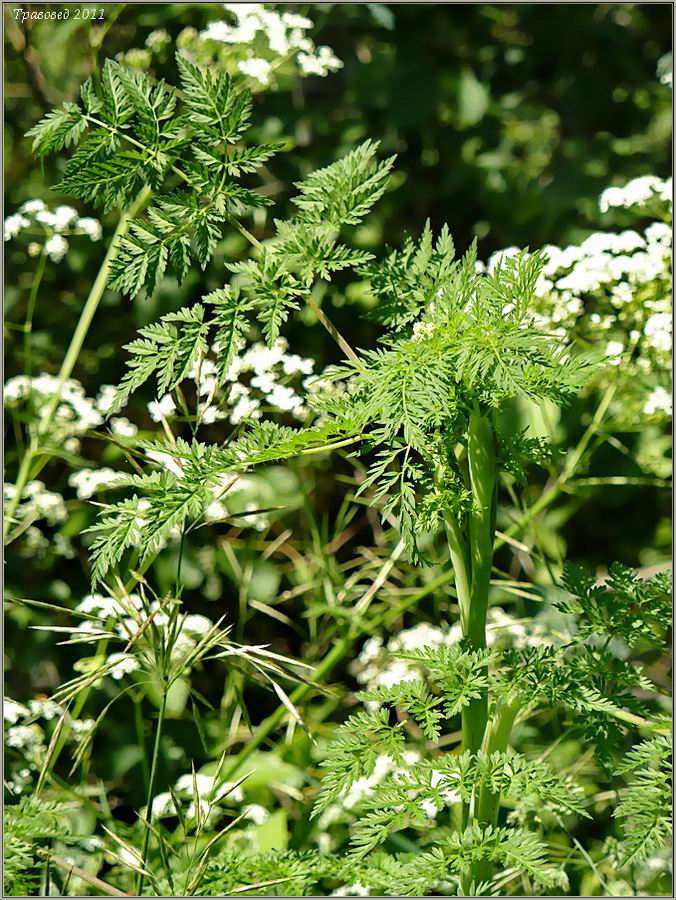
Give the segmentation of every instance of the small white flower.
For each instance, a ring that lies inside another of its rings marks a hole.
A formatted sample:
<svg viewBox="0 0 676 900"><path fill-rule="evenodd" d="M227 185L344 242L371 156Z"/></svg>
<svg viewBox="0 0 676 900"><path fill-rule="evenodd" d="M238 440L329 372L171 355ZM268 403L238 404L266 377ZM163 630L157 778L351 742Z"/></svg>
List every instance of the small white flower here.
<svg viewBox="0 0 676 900"><path fill-rule="evenodd" d="M667 352L671 351L672 335L672 319L670 313L656 313L649 318L644 327L644 333L650 344L657 350Z"/></svg>
<svg viewBox="0 0 676 900"><path fill-rule="evenodd" d="M102 235L102 228L100 222L94 218L84 217L77 220L77 228L89 236L92 241L97 241L101 239Z"/></svg>
<svg viewBox="0 0 676 900"><path fill-rule="evenodd" d="M416 322L413 328L412 334L413 340L420 341L424 340L433 336L435 329L433 323L425 322Z"/></svg>
<svg viewBox="0 0 676 900"><path fill-rule="evenodd" d="M95 401L97 409L103 414L106 414L112 406L117 392L117 388L115 385L105 384L100 387L99 393Z"/></svg>
<svg viewBox="0 0 676 900"><path fill-rule="evenodd" d="M107 665L111 667L107 673L115 680L121 680L125 675L130 674L139 669L139 663L136 658L129 654L122 652L119 652L109 655L106 661Z"/></svg>
<svg viewBox="0 0 676 900"><path fill-rule="evenodd" d="M18 212L30 214L36 214L45 210L46 206L42 200L37 199L26 201L20 208Z"/></svg>
<svg viewBox="0 0 676 900"><path fill-rule="evenodd" d="M42 730L36 723L29 725L14 725L9 728L6 735L6 746L16 749L33 750L43 743L44 737Z"/></svg>
<svg viewBox="0 0 676 900"><path fill-rule="evenodd" d="M79 499L89 499L101 488L106 488L127 477L124 473L116 471L108 467L103 467L99 469L88 469L84 468L74 473L69 476L69 485L75 489Z"/></svg>
<svg viewBox="0 0 676 900"><path fill-rule="evenodd" d="M24 399L30 393L31 383L30 379L23 375L19 375L12 378L4 385L4 400L11 403Z"/></svg>
<svg viewBox="0 0 676 900"><path fill-rule="evenodd" d="M166 394L158 401L153 401L148 404L148 410L153 420L158 422L174 413L176 409L174 401L170 394Z"/></svg>
<svg viewBox="0 0 676 900"><path fill-rule="evenodd" d="M17 702L9 698L3 698L3 719L11 724L15 724L19 718L25 718L29 713L29 709Z"/></svg>
<svg viewBox="0 0 676 900"><path fill-rule="evenodd" d="M263 824L269 817L269 812L262 806L258 804L251 804L244 807L243 812L244 816L254 822L254 824L259 825Z"/></svg>
<svg viewBox="0 0 676 900"><path fill-rule="evenodd" d="M621 361L621 357L624 350L624 344L620 341L612 340L614 341L609 341L606 347L606 357L608 358L608 362L613 365L619 365Z"/></svg>
<svg viewBox="0 0 676 900"><path fill-rule="evenodd" d="M214 785L215 777L201 773L195 773L195 781L200 797L206 797L212 792ZM193 796L193 774L189 773L179 777L175 784L174 788L177 793L187 793Z"/></svg>
<svg viewBox="0 0 676 900"><path fill-rule="evenodd" d="M135 424L133 424L127 417L115 417L110 420L110 426L112 433L118 436L131 438L137 434L138 430Z"/></svg>
<svg viewBox="0 0 676 900"><path fill-rule="evenodd" d="M212 621L205 616L198 614L189 614L183 619L182 628L185 631L195 635L204 635L210 630L213 624Z"/></svg>
<svg viewBox="0 0 676 900"><path fill-rule="evenodd" d="M182 464L182 460L162 451L146 450L145 453L148 458L158 463L178 478L182 478L184 474Z"/></svg>
<svg viewBox="0 0 676 900"><path fill-rule="evenodd" d="M76 209L66 205L59 205L54 211L54 217L53 226L55 230L61 232L67 230L72 223L79 217Z"/></svg>
<svg viewBox="0 0 676 900"><path fill-rule="evenodd" d="M116 615L119 608L117 602L112 597L94 593L85 596L80 602L76 608L79 611L86 613L102 613L105 617Z"/></svg>
<svg viewBox="0 0 676 900"><path fill-rule="evenodd" d="M160 818L177 815L175 809L171 794L168 792L161 792L153 798L151 806L152 811L151 814L154 817ZM132 864L137 867L141 860L134 859Z"/></svg>
<svg viewBox="0 0 676 900"><path fill-rule="evenodd" d="M671 394L661 386L657 386L648 397L644 405L643 410L646 415L653 415L658 412L663 413L670 417L673 413L673 403Z"/></svg>
<svg viewBox="0 0 676 900"><path fill-rule="evenodd" d="M297 54L297 60L301 73L305 75L317 75L322 77L326 76L329 72L334 72L343 67L343 63L333 52L328 46L321 46L316 48L315 53L309 52L302 52Z"/></svg>
<svg viewBox="0 0 676 900"><path fill-rule="evenodd" d="M253 398L245 391L239 398L230 413L229 420L231 424L237 424L245 419L252 418L261 418L261 413L258 401Z"/></svg>
<svg viewBox="0 0 676 900"><path fill-rule="evenodd" d="M54 234L49 238L45 244L45 251L54 262L60 262L67 252L69 247L68 243L62 235L58 234Z"/></svg>
<svg viewBox="0 0 676 900"><path fill-rule="evenodd" d="M20 214L14 214L6 218L4 222L4 241L8 241L15 237L20 233L22 229L29 227L30 221Z"/></svg>
<svg viewBox="0 0 676 900"><path fill-rule="evenodd" d="M270 77L271 65L268 61L260 58L250 58L239 63L238 67L241 73L254 79L263 85L269 84Z"/></svg>
<svg viewBox="0 0 676 900"><path fill-rule="evenodd" d="M61 714L61 708L54 702L50 700L38 700L34 699L29 701L28 705L31 716L39 716L49 721Z"/></svg>

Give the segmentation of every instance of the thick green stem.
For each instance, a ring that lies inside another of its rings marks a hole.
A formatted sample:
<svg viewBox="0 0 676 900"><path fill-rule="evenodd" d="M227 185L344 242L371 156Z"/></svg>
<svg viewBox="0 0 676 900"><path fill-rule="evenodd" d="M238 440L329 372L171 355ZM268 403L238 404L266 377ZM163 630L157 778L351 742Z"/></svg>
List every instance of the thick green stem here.
<svg viewBox="0 0 676 900"><path fill-rule="evenodd" d="M499 704L491 723L485 735L483 749L486 754L497 752L504 753L507 749L515 719L521 707L518 700L506 700ZM500 792L493 792L484 784L477 799L476 819L484 826L496 826L500 802ZM492 862L485 858L476 862L472 867L468 882L479 883L490 880L493 870Z"/></svg>
<svg viewBox="0 0 676 900"><path fill-rule="evenodd" d="M461 527L456 518L448 512L445 518L445 527L459 606L463 634L468 632L471 603L471 569L465 537L463 536Z"/></svg>
<svg viewBox="0 0 676 900"><path fill-rule="evenodd" d="M168 687L165 683L157 722L151 767L147 794L145 831L142 852L142 867L146 869L152 821L156 778L160 754L160 750L165 716L168 691ZM137 895L141 897L144 883L144 876L142 872L138 874L137 885Z"/></svg>
<svg viewBox="0 0 676 900"><path fill-rule="evenodd" d="M521 706L519 700L513 699L499 703L490 727L485 736L484 749L487 754L498 752L503 753L507 750L514 723ZM499 792L491 792L485 785L479 797L478 812L478 818L483 823L495 825L497 820L500 796Z"/></svg>
<svg viewBox="0 0 676 900"><path fill-rule="evenodd" d="M470 415L468 438L468 460L472 494L472 507L469 518L469 549L471 564L471 595L468 616L464 634L472 651L486 648L486 619L493 554L494 513L496 478L495 441L492 426L488 417L476 408ZM463 749L476 753L481 748L487 721L487 695L485 694L474 700L464 709L462 718Z"/></svg>

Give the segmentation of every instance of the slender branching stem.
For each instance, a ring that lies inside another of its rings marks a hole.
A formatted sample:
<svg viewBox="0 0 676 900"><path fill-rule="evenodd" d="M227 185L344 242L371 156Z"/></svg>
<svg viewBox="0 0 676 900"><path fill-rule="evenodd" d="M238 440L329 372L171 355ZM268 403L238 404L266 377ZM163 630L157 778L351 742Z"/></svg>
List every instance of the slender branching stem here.
<svg viewBox="0 0 676 900"><path fill-rule="evenodd" d="M47 256L44 247L40 255L27 304L26 316L24 326L24 366L26 378L30 379L32 375L32 338L33 320L39 288L45 271Z"/></svg>
<svg viewBox="0 0 676 900"><path fill-rule="evenodd" d="M147 794L146 807L146 817L142 853L142 866L144 870L147 863L152 820L156 781L167 702L168 686L165 681L162 686L163 693L157 721ZM144 883L144 874L140 871L137 881L137 895L141 897Z"/></svg>
<svg viewBox="0 0 676 900"><path fill-rule="evenodd" d="M323 311L309 292L305 297L306 303L326 330L341 349L350 360L355 363L359 362L358 357L350 345ZM238 219L230 214L226 212L226 218L254 248L261 252L264 248L260 241L246 229Z"/></svg>

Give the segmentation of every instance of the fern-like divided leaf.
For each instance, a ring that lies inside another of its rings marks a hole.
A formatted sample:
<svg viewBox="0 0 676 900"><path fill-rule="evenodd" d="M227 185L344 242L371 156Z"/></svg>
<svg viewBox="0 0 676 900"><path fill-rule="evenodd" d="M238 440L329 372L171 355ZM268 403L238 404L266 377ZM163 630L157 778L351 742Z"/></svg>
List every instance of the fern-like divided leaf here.
<svg viewBox="0 0 676 900"><path fill-rule="evenodd" d="M664 847L673 835L672 790L672 744L670 736L660 736L642 742L631 751L616 771L628 776L629 783L612 815L623 823L624 843L623 865L628 865L644 858L651 853Z"/></svg>
<svg viewBox="0 0 676 900"><path fill-rule="evenodd" d="M255 171L281 147L276 141L249 147L236 146L248 128L251 105L250 93L238 87L223 71L200 69L178 54L177 61L181 79L181 94L163 81L155 83L148 76L107 59L99 82L87 81L81 90L81 105L68 103L49 114L30 131L35 152L42 155L77 146L67 166L59 189L109 210L119 203L129 205L146 185L152 188L156 199L144 218L132 220L128 233L119 239L109 274L110 286L127 294L153 293L166 272L170 272L181 282L194 258L204 269L212 256L228 216L269 203L267 199L232 180Z"/></svg>
<svg viewBox="0 0 676 900"><path fill-rule="evenodd" d="M366 141L357 149L338 162L316 171L296 185L300 195L293 200L300 211L299 220L311 224L327 223L334 226L358 224L384 192L387 186L388 177L394 163L394 157L381 161L377 160L378 142Z"/></svg>
<svg viewBox="0 0 676 900"><path fill-rule="evenodd" d="M570 595L558 601L559 608L564 612L575 615L578 619L578 634L581 640L593 634L609 636L621 639L631 648L640 640L666 649L672 621L672 603L671 599L672 581L671 572L660 573L647 580L633 570L615 562L610 568L610 576L605 584L598 583L597 579L578 567L567 564L564 571L563 585Z"/></svg>
<svg viewBox="0 0 676 900"><path fill-rule="evenodd" d="M335 731L326 757L320 764L328 771L322 781L321 791L312 814L314 818L341 797L355 780L372 774L377 757L382 754L386 754L395 760L401 760L404 747L404 737L400 726L389 725L389 717L385 710L373 713L359 712L353 716Z"/></svg>
<svg viewBox="0 0 676 900"><path fill-rule="evenodd" d="M34 896L39 887L39 880L41 876L37 852L41 845L52 840L63 840L68 838L70 828L62 823L67 807L62 803L43 800L34 796L25 796L15 805L5 804L4 814L3 847L4 852L3 865L3 895L8 896Z"/></svg>
<svg viewBox="0 0 676 900"><path fill-rule="evenodd" d="M118 387L110 412L118 411L127 402L129 395L152 376L156 376L158 396L172 389L184 379L189 371L208 350L207 335L210 323L204 321L204 307L199 303L190 308L184 308L176 312L165 315L159 322L141 329L139 338L124 347L133 355L127 365L129 370Z"/></svg>

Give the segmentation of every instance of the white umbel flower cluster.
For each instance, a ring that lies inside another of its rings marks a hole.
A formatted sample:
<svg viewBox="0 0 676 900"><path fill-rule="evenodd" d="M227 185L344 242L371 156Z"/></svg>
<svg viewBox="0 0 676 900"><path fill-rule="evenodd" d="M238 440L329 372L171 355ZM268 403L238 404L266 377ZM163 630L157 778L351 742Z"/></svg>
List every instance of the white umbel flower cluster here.
<svg viewBox="0 0 676 900"><path fill-rule="evenodd" d="M213 21L200 34L201 39L246 48L247 57L238 62L239 71L263 87L269 85L274 68L281 62L294 60L299 74L324 76L341 68L343 64L328 46L316 46L307 33L314 26L310 18L291 12L278 12L258 3L227 3L223 5L232 21Z"/></svg>
<svg viewBox="0 0 676 900"><path fill-rule="evenodd" d="M57 525L66 519L67 511L63 497L59 494L46 489L45 484L41 481L35 480L27 483L24 487L15 514L15 519L23 526L41 519L51 526ZM3 486L3 495L5 504L13 500L16 494L15 485L6 483Z"/></svg>
<svg viewBox="0 0 676 900"><path fill-rule="evenodd" d="M187 375L195 381L199 400L198 417L201 423L208 425L218 421L228 421L234 426L247 419L260 419L266 411L278 411L301 421L306 419L308 412L299 388L309 388L314 368L313 360L288 352L288 342L280 337L272 347L257 342L234 359L225 377L225 385L219 385L216 362L209 358L201 359ZM176 405L171 395L166 394L148 404L148 412L155 422L168 421L176 412ZM217 355L220 347L215 343L211 350Z"/></svg>
<svg viewBox="0 0 676 900"><path fill-rule="evenodd" d="M671 208L671 183L652 176L645 176L629 182L624 188L611 188L601 196L600 208L624 207L643 219L647 214L658 218L641 232L630 229L619 232L595 232L578 245L563 247L545 246L546 261L536 286L534 302L530 312L533 326L567 340L579 339L601 350L623 386L613 407L613 415L633 428L649 416L656 421L671 414L670 379L672 348L672 229L667 223ZM518 252L517 248L508 248L493 255L488 262L488 271L494 271L501 261Z"/></svg>
<svg viewBox="0 0 676 900"><path fill-rule="evenodd" d="M13 751L6 756L6 769L5 784L12 794L20 795L30 790L43 764L47 748L47 741L44 728L38 720L45 722L53 722L64 714L64 709L52 700L40 697L28 700L25 705L7 697L3 697L3 710L5 747ZM68 718L68 739L76 743L82 743L96 726L93 719L76 719Z"/></svg>
<svg viewBox="0 0 676 900"><path fill-rule="evenodd" d="M60 262L68 252L69 244L64 235L71 236L86 235L93 241L101 240L102 230L99 220L88 217L80 217L77 210L67 205L60 205L51 211L42 200L30 200L23 204L16 213L7 217L4 222L4 242L15 239L23 232L36 238L28 246L29 255L37 256L44 252L54 262Z"/></svg>
<svg viewBox="0 0 676 900"><path fill-rule="evenodd" d="M673 192L672 178L664 180L652 175L648 175L635 178L622 187L609 187L601 195L599 201L599 209L603 214L613 208L626 208L641 207L655 200L671 203Z"/></svg>
<svg viewBox="0 0 676 900"><path fill-rule="evenodd" d="M52 440L64 443L69 437L78 436L101 425L104 420L103 411L107 403L87 397L83 386L76 379L67 379L62 382L58 377L44 373L33 378L23 375L16 376L7 381L4 387L5 404L10 408L19 406L30 398L34 414L34 426L38 431L43 432L42 424L47 418L52 400L56 395L60 398L52 418L48 433ZM66 446L67 450L77 450L76 445Z"/></svg>
<svg viewBox="0 0 676 900"><path fill-rule="evenodd" d="M463 638L459 621L447 628L422 622L410 628L401 631L385 643L379 635L366 639L358 658L349 669L358 681L370 690L380 687L390 687L404 681L410 681L424 677L423 669L413 661L397 658L396 654L431 647L453 646ZM524 623L505 611L501 606L489 607L487 618L487 645L493 645L521 647L542 645L551 641L541 623L534 619Z"/></svg>

